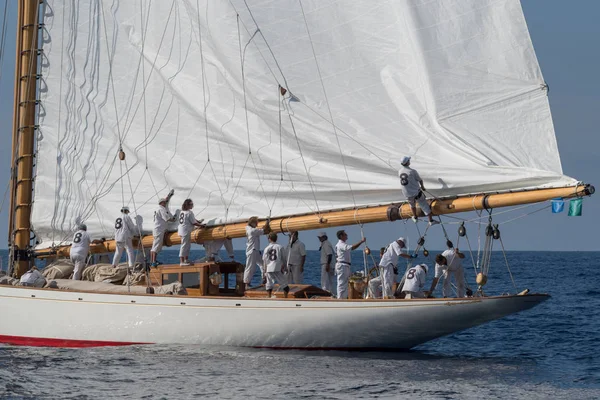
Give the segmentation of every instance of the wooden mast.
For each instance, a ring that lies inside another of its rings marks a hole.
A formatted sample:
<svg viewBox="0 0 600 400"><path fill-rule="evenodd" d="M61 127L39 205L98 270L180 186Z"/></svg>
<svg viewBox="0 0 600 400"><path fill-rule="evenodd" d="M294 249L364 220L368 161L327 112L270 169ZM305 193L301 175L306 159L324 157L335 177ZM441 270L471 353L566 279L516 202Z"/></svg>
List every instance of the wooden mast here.
<svg viewBox="0 0 600 400"><path fill-rule="evenodd" d="M356 224L391 221L409 218L413 215L407 202L402 204L388 205L324 212L320 216L313 214L283 217L272 219L270 224L273 232L283 232L318 229ZM431 205L434 214L439 215L534 203L545 201L555 198L568 198L592 195L595 190L593 186L587 185L572 187L534 190L518 192L483 194L432 200ZM194 231L191 238L192 242L200 244L208 240L244 237L246 222L216 226ZM36 257L44 257L56 255L64 257L69 256L69 246L62 246L54 249L44 249L36 251ZM109 240L97 245L91 245L90 253L114 252L115 248L115 240ZM176 232L165 234L165 246L180 244L180 237ZM142 238L143 247L151 247L153 239L152 235L147 235Z"/></svg>
<svg viewBox="0 0 600 400"><path fill-rule="evenodd" d="M30 223L33 183L33 175L36 111L38 39L39 31L39 14L40 0L20 0L18 4L18 10L16 54L14 119L13 124L13 157L12 170L11 215L9 226L9 242L12 238L11 255L16 276L19 277L30 268Z"/></svg>

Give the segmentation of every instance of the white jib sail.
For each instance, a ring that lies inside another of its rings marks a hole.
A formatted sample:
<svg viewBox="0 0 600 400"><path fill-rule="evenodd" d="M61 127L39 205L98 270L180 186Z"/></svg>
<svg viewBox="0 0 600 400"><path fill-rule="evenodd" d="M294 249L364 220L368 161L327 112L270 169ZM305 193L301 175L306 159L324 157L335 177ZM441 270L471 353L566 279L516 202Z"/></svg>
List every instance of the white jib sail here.
<svg viewBox="0 0 600 400"><path fill-rule="evenodd" d="M156 1L96 0L82 2L48 0L42 8L45 22L41 68L39 131L33 226L41 247L68 241L75 223L85 220L93 237L112 237L114 220L124 204L144 218L144 230L148 232L158 198L174 187L173 210L187 197L194 198L196 214L214 223L242 219L252 215L267 217L402 201L397 174L401 157L408 154L431 192L438 196L524 188L574 185L573 179L563 176L545 86L518 0L405 1L253 0ZM120 147L127 154L124 162L117 157Z"/></svg>

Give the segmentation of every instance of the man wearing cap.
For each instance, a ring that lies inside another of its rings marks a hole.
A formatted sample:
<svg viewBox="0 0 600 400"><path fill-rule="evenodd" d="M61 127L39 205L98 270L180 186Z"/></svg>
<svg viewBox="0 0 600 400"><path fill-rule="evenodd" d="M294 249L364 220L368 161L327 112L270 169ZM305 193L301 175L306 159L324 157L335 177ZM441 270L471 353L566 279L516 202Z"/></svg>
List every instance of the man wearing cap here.
<svg viewBox="0 0 600 400"><path fill-rule="evenodd" d="M441 254L436 255L435 275L430 290L430 294L433 294L439 280L443 275L444 279L442 290L443 297L450 297L451 292L450 283L453 276L457 287L457 297L461 298L465 296L465 282L464 271L461 260L466 256L458 250L453 248L453 244L449 239L447 242L448 249Z"/></svg>
<svg viewBox="0 0 600 400"><path fill-rule="evenodd" d="M266 276L264 273L264 266L260 251L260 235L271 233L268 219L263 227L264 228L257 228L258 222L258 217L250 217L247 224L246 229L247 244L246 245L246 265L244 273L244 283L247 290L256 271L257 266L260 266L260 269L262 277L262 282L266 284Z"/></svg>
<svg viewBox="0 0 600 400"><path fill-rule="evenodd" d="M133 268L135 259L134 254L134 250L132 242L135 230L135 225L129 215L129 208L125 205L121 210L121 216L115 220L115 235L116 249L112 265L116 268L121 258L121 256L124 250L126 251L128 263L130 268Z"/></svg>
<svg viewBox="0 0 600 400"><path fill-rule="evenodd" d="M170 195L165 198L161 198L159 201L159 207L154 213L153 242L150 254L152 267L158 267L157 256L163 247L164 241L164 236L169 222L175 221L175 217L170 212L168 208L168 203L170 199Z"/></svg>
<svg viewBox="0 0 600 400"><path fill-rule="evenodd" d="M398 172L400 180L402 193L407 199L410 205L413 216L412 218L415 223L418 219L417 217L416 202L418 202L424 214L428 217L430 225L438 224L439 222L433 220L430 206L426 199L424 194L425 188L422 180L418 172L410 167L410 157L404 156L401 162L402 167Z"/></svg>
<svg viewBox="0 0 600 400"><path fill-rule="evenodd" d="M303 282L303 274L306 257L306 251L304 243L298 239L299 236L298 231L292 231L290 235L290 240L286 249L288 266L288 270L291 278L289 283L300 284Z"/></svg>
<svg viewBox="0 0 600 400"><path fill-rule="evenodd" d="M384 299L392 298L394 278L394 269L397 269L399 257L408 259L412 258L412 256L401 250L406 248L405 244L406 240L401 236L399 239L389 244L379 263L380 272L382 287L382 294Z"/></svg>
<svg viewBox="0 0 600 400"><path fill-rule="evenodd" d="M90 243L101 243L100 239L92 242L88 233L87 232L87 226L81 223L78 227L78 231L74 234L70 251L70 258L74 265L73 280L81 280L81 276L86 264L86 261L89 253Z"/></svg>
<svg viewBox="0 0 600 400"><path fill-rule="evenodd" d="M348 236L344 230L337 231L338 242L335 247L336 255L336 267L335 267L337 278L337 299L348 299L348 284L350 275L351 257L351 251L357 248L366 241L365 236L358 242L353 245L350 245L346 243Z"/></svg>
<svg viewBox="0 0 600 400"><path fill-rule="evenodd" d="M426 264L421 264L407 270L404 279L404 284L402 288L402 292L406 297L404 298L424 298L428 296L423 290L426 280L426 275L428 271L428 268Z"/></svg>
<svg viewBox="0 0 600 400"><path fill-rule="evenodd" d="M320 253L321 277L321 283L322 289L333 293L334 284L334 275L335 277L334 267L332 264L334 252L333 247L329 241L326 232L320 232L317 236L321 244L319 249Z"/></svg>

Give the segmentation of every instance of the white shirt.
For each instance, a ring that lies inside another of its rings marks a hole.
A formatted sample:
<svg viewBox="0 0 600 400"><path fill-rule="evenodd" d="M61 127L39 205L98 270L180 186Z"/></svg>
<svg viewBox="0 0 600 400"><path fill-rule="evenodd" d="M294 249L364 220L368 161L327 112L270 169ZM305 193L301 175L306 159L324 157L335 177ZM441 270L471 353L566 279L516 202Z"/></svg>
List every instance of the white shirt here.
<svg viewBox="0 0 600 400"><path fill-rule="evenodd" d="M181 211L179 217L178 234L181 236L185 236L193 231L196 225L194 225L197 221L194 214L192 210Z"/></svg>
<svg viewBox="0 0 600 400"><path fill-rule="evenodd" d="M20 281L21 284L25 283L30 284L35 286L37 282L41 281L45 279L41 273L40 271L34 269L28 271L21 276Z"/></svg>
<svg viewBox="0 0 600 400"><path fill-rule="evenodd" d="M334 254L333 247L329 241L325 240L325 241L321 242L320 253L320 262L322 265L326 265L328 260L328 256ZM332 260L333 262L333 258L332 256Z"/></svg>
<svg viewBox="0 0 600 400"><path fill-rule="evenodd" d="M216 240L205 241L203 244L205 248L207 256L217 257L221 247L225 246L228 255L233 259L234 253L233 247L231 239L220 239Z"/></svg>
<svg viewBox="0 0 600 400"><path fill-rule="evenodd" d="M260 251L260 235L264 234L264 230L259 228L254 228L248 225L246 227L247 244L246 245L246 254L248 255L255 251Z"/></svg>
<svg viewBox="0 0 600 400"><path fill-rule="evenodd" d="M462 261L460 257L456 254L456 249L452 248L444 251L442 254L447 260L448 268L449 271L455 271L462 267Z"/></svg>
<svg viewBox="0 0 600 400"><path fill-rule="evenodd" d="M265 249L263 255L263 261L267 272L282 272L286 260L285 255L284 248L280 245L276 243L270 243Z"/></svg>
<svg viewBox="0 0 600 400"><path fill-rule="evenodd" d="M336 262L341 263L350 264L351 262L351 254L352 246L346 243L341 240L339 240L335 247L336 253Z"/></svg>
<svg viewBox="0 0 600 400"><path fill-rule="evenodd" d="M421 178L417 171L409 167L403 166L398 173L400 180L402 193L406 198L418 196L417 195L421 189L420 183Z"/></svg>
<svg viewBox="0 0 600 400"><path fill-rule="evenodd" d="M402 291L418 292L421 291L425 284L426 278L426 274L423 268L418 265L411 268L406 272L405 277L405 282L403 286Z"/></svg>
<svg viewBox="0 0 600 400"><path fill-rule="evenodd" d="M115 220L115 240L118 242L124 242L130 239L134 236L134 232L136 231L135 225L129 215L121 212L121 216Z"/></svg>
<svg viewBox="0 0 600 400"><path fill-rule="evenodd" d="M402 253L402 249L398 243L394 241L387 247L385 252L383 256L380 261L379 266L385 267L391 264L395 267L397 267L399 257Z"/></svg>
<svg viewBox="0 0 600 400"><path fill-rule="evenodd" d="M165 232L167 228L168 223L173 217L169 210L165 207L159 204L159 208L155 211L154 216L154 222L153 233L155 236L159 236Z"/></svg>
<svg viewBox="0 0 600 400"><path fill-rule="evenodd" d="M288 265L302 265L302 257L306 257L306 251L304 243L297 239L293 244L289 243L286 249L286 253L288 256Z"/></svg>
<svg viewBox="0 0 600 400"><path fill-rule="evenodd" d="M70 253L72 254L76 254L84 256L84 257L88 255L91 241L89 234L83 230L78 230L74 235L72 242Z"/></svg>

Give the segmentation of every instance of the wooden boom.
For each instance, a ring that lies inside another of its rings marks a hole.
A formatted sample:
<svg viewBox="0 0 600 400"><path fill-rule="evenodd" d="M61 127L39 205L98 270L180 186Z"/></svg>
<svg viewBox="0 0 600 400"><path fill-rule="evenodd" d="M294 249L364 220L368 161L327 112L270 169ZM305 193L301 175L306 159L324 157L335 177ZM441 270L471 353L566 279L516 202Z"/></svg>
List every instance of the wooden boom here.
<svg viewBox="0 0 600 400"><path fill-rule="evenodd" d="M319 215L312 214L282 217L271 219L270 225L273 232L285 232L318 229L348 225L389 221L413 217L408 202L403 203L324 212ZM578 185L573 187L545 189L506 193L482 194L430 200L431 205L434 215L440 215L541 202L555 198L568 198L586 196L593 194L595 190L592 185ZM199 244L209 240L245 237L246 222L214 226L193 230L191 238L192 242ZM44 249L36 251L36 257L46 257L51 256L68 257L70 246L62 246L57 248ZM91 245L90 253L100 253L115 252L115 240L108 240L101 244ZM177 232L170 232L165 235L165 245L170 246L182 243ZM145 235L141 240L144 247L151 247L153 239L152 235ZM418 209L419 216L423 215L422 211ZM264 220L259 224L264 227ZM136 247L138 242L134 241Z"/></svg>

